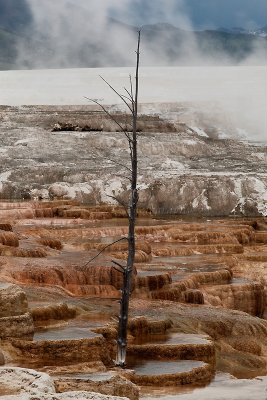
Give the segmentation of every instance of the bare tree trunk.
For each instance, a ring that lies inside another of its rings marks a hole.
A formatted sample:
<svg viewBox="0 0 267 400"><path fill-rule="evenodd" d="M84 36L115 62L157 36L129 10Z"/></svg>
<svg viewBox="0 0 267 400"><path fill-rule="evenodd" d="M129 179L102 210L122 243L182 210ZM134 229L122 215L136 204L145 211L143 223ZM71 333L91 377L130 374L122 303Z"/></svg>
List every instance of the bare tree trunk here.
<svg viewBox="0 0 267 400"><path fill-rule="evenodd" d="M121 367L124 367L126 363L127 336L129 305L129 301L131 292L132 276L134 267L135 251L135 231L137 208L138 199L137 182L137 166L138 162L137 135L138 105L139 77L140 44L140 30L138 33L137 57L136 62L135 89L135 95L133 95L131 86L132 112L132 136L129 141L131 160L131 189L129 203L128 218L129 222L128 235L128 250L127 265L123 272L123 285L120 310L118 335L117 346L117 357L116 364Z"/></svg>
<svg viewBox="0 0 267 400"><path fill-rule="evenodd" d="M128 131L103 105L96 100L92 99L88 99L101 107L104 112L111 118L125 135L128 141L131 161L131 167L123 166L119 161L117 164L127 169L130 174L129 178L131 185L128 208L126 207L128 219L128 236L120 239L108 245L103 249L94 257L85 264L86 266L101 254L106 248L111 246L119 241L124 240L128 240L128 254L126 267L112 259L116 269L123 273L123 282L122 295L120 303L120 311L118 333L116 366L124 367L126 363L127 335L128 322L129 302L131 293L132 279L132 275L134 267L135 251L135 230L138 198L137 183L137 169L138 161L137 138L138 105L139 83L140 40L141 32L138 30L138 38L136 56L136 60L135 83L134 88L131 76L130 77L130 91L125 88L126 96L121 94L102 77L103 81L116 93L131 112L132 120L132 130Z"/></svg>

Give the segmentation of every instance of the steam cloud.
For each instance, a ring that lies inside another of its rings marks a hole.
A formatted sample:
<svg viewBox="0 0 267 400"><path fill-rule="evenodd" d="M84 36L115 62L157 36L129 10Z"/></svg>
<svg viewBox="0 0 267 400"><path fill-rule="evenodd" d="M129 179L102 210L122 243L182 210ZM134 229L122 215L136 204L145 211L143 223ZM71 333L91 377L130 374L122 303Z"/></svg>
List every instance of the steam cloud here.
<svg viewBox="0 0 267 400"><path fill-rule="evenodd" d="M153 33L148 27L144 33L143 46L143 65L165 65L176 62L178 58L190 62L195 59L197 51L190 21L184 12L183 0L153 0L153 2L145 0L56 0L26 0L32 13L33 21L30 31L32 37L21 43L19 47L17 64L21 67L28 67L33 68L44 67L113 66L125 66L134 64L134 54L128 50L135 48L136 36L136 28L144 24L152 24L160 22L171 23L187 32L177 44L178 52L171 55L172 61L167 55L166 49L173 38L174 32L163 29L153 40ZM132 29L128 27L124 23L132 25ZM119 23L109 17L114 17Z"/></svg>
<svg viewBox="0 0 267 400"><path fill-rule="evenodd" d="M178 52L170 55L174 65L178 64L201 65L225 65L232 64L232 60L225 53L223 48L218 48L211 59L209 55L209 43L206 48L205 57L199 46L189 19L185 11L185 4L183 0L73 0L26 0L34 17L31 32L34 32L32 40L21 44L19 50L18 65L36 68L95 66L129 66L134 64L135 60L134 50L136 46L136 26L141 26L144 22L152 24L158 22L171 23L186 31L181 31L181 41L177 44ZM210 102L218 100L226 115L230 115L236 125L248 131L252 137L265 140L265 111L267 107L266 95L256 98L251 85L249 94L242 88L242 94L235 93L235 88L219 85L223 92L223 96L216 96L216 82L213 87L204 84L199 94L203 101ZM166 57L166 49L174 34L172 29L164 29L158 34L151 30L148 25L142 33L142 65L158 66L163 65L171 65L170 58ZM241 65L253 65L266 64L266 50L257 45ZM111 20L110 15L122 23L118 24ZM125 27L123 23L131 24L133 28ZM257 87L256 92L260 93L261 88ZM144 14L139 14L142 9Z"/></svg>
<svg viewBox="0 0 267 400"><path fill-rule="evenodd" d="M143 60L143 65L230 65L242 59L243 64L265 64L267 59L267 46L264 39L261 46L258 41L251 40L249 44L251 50L248 57L244 61L245 54L233 48L230 56L224 47L223 42L209 39L209 35L194 35L191 22L186 12L186 0L91 0L26 0L34 18L30 31L32 36L20 44L18 54L18 66L31 68L117 66L128 66L134 64L134 53L128 49L135 49L136 34L134 26L139 27L146 24L142 34ZM155 29L148 24L163 23ZM172 24L181 30L174 29L165 24ZM115 22L111 16L122 23Z"/></svg>

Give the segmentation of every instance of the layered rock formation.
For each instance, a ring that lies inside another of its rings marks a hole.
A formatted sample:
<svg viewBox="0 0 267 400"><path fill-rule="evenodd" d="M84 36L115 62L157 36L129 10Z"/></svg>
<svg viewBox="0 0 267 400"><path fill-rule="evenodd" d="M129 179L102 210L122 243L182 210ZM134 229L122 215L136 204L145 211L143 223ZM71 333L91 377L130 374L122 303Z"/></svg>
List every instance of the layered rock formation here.
<svg viewBox="0 0 267 400"><path fill-rule="evenodd" d="M81 392L74 391L61 394L57 394L55 388L53 380L49 376L49 375L32 370L17 368L0 368L0 381L1 385L0 390L0 396L7 400L68 400L72 399L83 400L125 400L125 397L116 397L87 392Z"/></svg>
<svg viewBox="0 0 267 400"><path fill-rule="evenodd" d="M238 377L255 376L265 373L267 360L266 323L262 318L266 308L266 252L265 233L267 229L264 218L237 218L190 221L155 219L142 212L136 229L137 249L130 314L129 329L128 364L135 372L118 373L113 364L116 354L117 323L109 322L118 312L122 275L111 263L112 258L124 263L127 247L123 239L127 234L127 224L122 209L111 206L90 207L63 200L17 203L1 202L0 207L3 217L3 235L8 232L10 242L3 245L9 252L0 259L1 302L0 319L2 337L0 363L6 362L27 367L33 367L57 376L56 385L58 391L81 390L97 390L106 394L125 395L132 382L142 385L208 384L217 370L228 372ZM102 384L94 382L93 373L113 373L115 378L104 378ZM12 249L17 251L16 255L24 253L23 257L14 257ZM94 314L101 322L94 323ZM31 211L26 214L19 212L26 209ZM23 290L17 287L14 283L23 285ZM42 257L34 257L36 250ZM130 398L137 396L134 389ZM115 246L107 246L115 240ZM34 328L36 332L32 341L32 335ZM24 291L28 294L28 303Z"/></svg>
<svg viewBox="0 0 267 400"><path fill-rule="evenodd" d="M1 176L1 198L72 198L91 204L108 203L112 201L111 196L118 196L122 199L127 197L128 180L123 178L124 169L121 165L128 165L129 161L126 139L123 134L116 132L117 128L103 113L99 112L93 107L45 107L1 108L1 149L0 159L2 167ZM172 119L171 123L154 116L142 116L140 120L139 159L140 204L157 214L224 215L267 215L266 198L267 177L266 172L266 145L259 146L231 139L218 139L214 126L210 129L208 122L202 130L191 128L195 115L189 117L190 109L183 105L164 105L164 114ZM62 125L87 125L89 129L85 132L73 131L51 132L52 127L58 122ZM123 124L126 118L117 112L116 116ZM26 216L28 210L21 210L20 214Z"/></svg>
<svg viewBox="0 0 267 400"><path fill-rule="evenodd" d="M18 286L7 284L0 284L0 338L2 339L11 338L32 337L34 328L33 325L33 321L30 313L29 312L27 300L25 294Z"/></svg>

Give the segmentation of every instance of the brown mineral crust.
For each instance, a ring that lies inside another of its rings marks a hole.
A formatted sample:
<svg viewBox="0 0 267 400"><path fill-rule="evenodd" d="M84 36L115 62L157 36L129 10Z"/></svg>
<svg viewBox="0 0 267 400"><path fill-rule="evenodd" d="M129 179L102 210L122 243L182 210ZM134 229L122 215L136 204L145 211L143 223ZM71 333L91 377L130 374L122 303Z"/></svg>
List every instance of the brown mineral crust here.
<svg viewBox="0 0 267 400"><path fill-rule="evenodd" d="M228 269L220 270L219 271L211 272L196 273L189 276L185 279L177 282L174 282L168 286L164 287L160 290L151 292L152 299L157 299L177 301L183 301L190 296L183 293L188 291L188 289L198 289L200 285L210 284L214 284L229 283L232 278L232 273ZM199 294L197 292L196 296L199 298ZM193 294L190 295L193 296Z"/></svg>
<svg viewBox="0 0 267 400"><path fill-rule="evenodd" d="M229 339L228 342L234 349L242 352L251 353L251 354L261 356L262 354L262 347L260 342L258 342L252 338L244 337L240 337L240 338L236 339L238 338Z"/></svg>
<svg viewBox="0 0 267 400"><path fill-rule="evenodd" d="M111 356L109 348L106 343L105 339L102 337L96 337L94 338L89 338L68 340L28 341L17 339L10 339L10 342L17 354L18 359L31 359L31 361L40 361L43 363L56 363L60 362L73 363L87 361L101 361L106 365L112 365Z"/></svg>
<svg viewBox="0 0 267 400"><path fill-rule="evenodd" d="M204 296L202 291L197 289L188 289L183 293L182 302L194 304L204 304L205 302Z"/></svg>
<svg viewBox="0 0 267 400"><path fill-rule="evenodd" d="M201 245L214 244L239 244L237 238L229 233L217 232L189 232L177 231L173 229L168 231L168 235L175 241L184 243L188 242L197 244Z"/></svg>
<svg viewBox="0 0 267 400"><path fill-rule="evenodd" d="M213 342L202 344L150 344L138 345L130 344L127 351L128 355L132 355L141 359L149 359L172 360L174 359L179 360L194 360L203 361L215 365L215 347Z"/></svg>
<svg viewBox="0 0 267 400"><path fill-rule="evenodd" d="M36 241L44 246L49 247L53 249L62 250L63 246L62 243L59 239L44 237L41 238Z"/></svg>
<svg viewBox="0 0 267 400"><path fill-rule="evenodd" d="M149 291L158 290L171 283L172 281L170 274L166 273L161 273L163 274L152 275L142 276L138 276L137 274L136 283L136 293L138 289L146 288Z"/></svg>
<svg viewBox="0 0 267 400"><path fill-rule="evenodd" d="M263 254L250 254L246 255L246 259L249 261L261 262L265 262L266 264L267 260L267 253Z"/></svg>
<svg viewBox="0 0 267 400"><path fill-rule="evenodd" d="M120 297L120 292L111 285L88 285L66 284L65 289L69 291L72 295L83 297L93 297L108 298L119 299Z"/></svg>
<svg viewBox="0 0 267 400"><path fill-rule="evenodd" d="M13 230L12 224L8 223L0 223L0 230L4 231L8 231L12 232Z"/></svg>
<svg viewBox="0 0 267 400"><path fill-rule="evenodd" d="M28 303L26 295L24 291L19 287L11 284L7 284L7 287L0 290L0 318L14 316L18 316L24 314L28 312Z"/></svg>
<svg viewBox="0 0 267 400"><path fill-rule="evenodd" d="M1 256L10 257L15 257L34 258L42 258L47 256L47 252L43 249L42 248L32 249L15 248L15 247L0 245L0 254Z"/></svg>
<svg viewBox="0 0 267 400"><path fill-rule="evenodd" d="M0 209L0 218L3 219L14 219L12 220L18 219L22 219L35 218L35 213L34 209L30 208L20 208L16 209L13 208L9 209Z"/></svg>
<svg viewBox="0 0 267 400"><path fill-rule="evenodd" d="M131 334L132 335L137 337L141 335L145 336L153 334L164 334L172 327L172 323L170 319L154 320L144 317L139 317L135 318L131 318L128 323L128 329Z"/></svg>
<svg viewBox="0 0 267 400"><path fill-rule="evenodd" d="M0 201L0 210L7 210L18 209L33 208L35 203L33 202L15 202L17 201L12 202Z"/></svg>
<svg viewBox="0 0 267 400"><path fill-rule="evenodd" d="M256 243L262 243L267 244L267 232L256 232L255 235L255 239Z"/></svg>
<svg viewBox="0 0 267 400"><path fill-rule="evenodd" d="M59 216L65 218L76 218L85 219L98 220L102 220L111 219L112 217L112 213L110 212L103 212L97 211L99 212L91 211L87 210L89 209L71 209L67 210L62 210L62 212L58 213Z"/></svg>
<svg viewBox="0 0 267 400"><path fill-rule="evenodd" d="M43 372L48 373L46 374L57 376L67 374L75 374L84 373L91 374L99 372L106 372L107 370L106 366L104 365L102 361L88 361L84 362L79 362L74 364L58 365L53 365L45 366L40 368L40 371Z"/></svg>
<svg viewBox="0 0 267 400"><path fill-rule="evenodd" d="M69 207L78 206L80 203L78 201L72 200L60 200L54 199L56 200L46 201L37 201L30 203L32 204L34 208L51 208L53 209L59 207ZM26 203L21 203L24 204Z"/></svg>
<svg viewBox="0 0 267 400"><path fill-rule="evenodd" d="M121 241L113 244L110 246L106 248L107 244L99 243L95 242L87 243L84 244L84 249L87 250L95 249L100 251L105 249L106 252L122 251L126 251L128 248L128 243L126 239L124 240L126 241ZM136 242L136 250L140 250L144 252L149 255L150 253L151 255L151 246L149 243L142 241L143 242L137 241Z"/></svg>
<svg viewBox="0 0 267 400"><path fill-rule="evenodd" d="M183 372L170 374L154 375L138 375L137 373L132 375L131 380L135 383L139 385L145 386L149 385L154 386L164 385L165 386L172 386L190 384L209 382L212 378L214 374L214 368L209 364L204 364L203 366L197 367L188 372Z"/></svg>
<svg viewBox="0 0 267 400"><path fill-rule="evenodd" d="M206 245L199 245L189 244L187 245L180 245L177 247L173 247L168 246L152 248L152 255L155 256L165 257L170 256L184 256L196 254L227 254L225 253L231 254L235 254L233 253L239 254L243 253L244 250L242 245L238 244L228 244Z"/></svg>
<svg viewBox="0 0 267 400"><path fill-rule="evenodd" d="M150 262L152 258L151 254L147 254L147 253L141 250L136 250L135 255L134 262L139 264L140 263L146 263ZM113 259L123 260L126 261L128 256L128 252L127 251L123 252L124 251L119 252L111 252L110 255Z"/></svg>
<svg viewBox="0 0 267 400"><path fill-rule="evenodd" d="M113 297L117 298L122 285L122 274L111 266L93 265L82 268L80 266L68 265L57 262L56 265L50 260L36 263L25 260L25 262L20 262L15 265L7 262L2 271L2 276L9 280L26 285L49 285L61 287L75 295L80 296L96 296ZM135 279L132 281L134 286Z"/></svg>
<svg viewBox="0 0 267 400"><path fill-rule="evenodd" d="M65 303L60 303L62 304L52 304L47 306L37 307L36 307L31 310L31 314L33 318L35 325L39 323L38 322L42 321L55 320L63 320L75 318L77 314L77 309L73 307L72 307Z"/></svg>
<svg viewBox="0 0 267 400"><path fill-rule="evenodd" d="M17 236L15 233L1 230L0 233L0 243L5 246L19 247L19 241Z"/></svg>
<svg viewBox="0 0 267 400"><path fill-rule="evenodd" d="M35 217L38 218L53 218L54 216L53 210L50 208L42 208L38 209L39 208L35 209Z"/></svg>
<svg viewBox="0 0 267 400"><path fill-rule="evenodd" d="M34 327L32 317L30 313L26 313L22 315L12 316L0 318L0 339L15 338L32 338L34 331Z"/></svg>
<svg viewBox="0 0 267 400"><path fill-rule="evenodd" d="M266 303L266 297L264 287L262 284L251 282L253 283L238 284L232 285L218 285L214 287L205 287L202 289L204 293L205 303L208 303L214 306L220 306L231 309L235 310L239 310L261 318L264 314Z"/></svg>
<svg viewBox="0 0 267 400"><path fill-rule="evenodd" d="M97 382L89 379L82 379L84 380L76 379L69 379L65 378L55 379L55 386L57 392L62 393L68 391L86 391L95 392L107 395L125 397L131 400L139 400L139 390L138 386L134 384L125 378L117 375L101 382Z"/></svg>
<svg viewBox="0 0 267 400"><path fill-rule="evenodd" d="M5 359L4 355L0 349L0 366L6 365L5 364ZM1 389L0 391L0 396L1 394Z"/></svg>
<svg viewBox="0 0 267 400"><path fill-rule="evenodd" d="M188 305L164 301L155 300L152 302L148 300L132 299L130 312L133 316L135 314L158 318L165 316L169 317L173 324L172 329L180 332L203 333L209 335L214 341L216 348L217 368L223 371L228 372L240 377L251 376L258 376L264 374L266 370L267 354L267 322L243 312L220 308L202 305ZM246 344L244 347L240 346L238 351L234 349L239 340ZM255 342L259 344L261 349L260 357L259 354L259 346L255 346ZM252 340L252 346L248 345Z"/></svg>

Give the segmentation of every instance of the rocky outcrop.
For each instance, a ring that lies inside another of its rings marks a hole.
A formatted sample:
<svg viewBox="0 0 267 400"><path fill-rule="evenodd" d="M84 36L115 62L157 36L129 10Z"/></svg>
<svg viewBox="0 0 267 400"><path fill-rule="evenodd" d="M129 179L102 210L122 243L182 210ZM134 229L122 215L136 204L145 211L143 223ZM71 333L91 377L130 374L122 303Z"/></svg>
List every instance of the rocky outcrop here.
<svg viewBox="0 0 267 400"><path fill-rule="evenodd" d="M17 286L9 284L1 284L0 289L0 338L4 339L7 338L11 338L32 337L34 328L33 327L33 322L31 314L29 313L28 304L25 293Z"/></svg>
<svg viewBox="0 0 267 400"><path fill-rule="evenodd" d="M100 381L95 381L93 374L91 379L71 379L65 378L55 379L55 385L57 392L61 393L63 392L75 390L102 393L100 394L115 396L126 397L131 400L139 400L139 390L138 386L134 384L130 381L125 378L118 375L116 376L108 377Z"/></svg>
<svg viewBox="0 0 267 400"><path fill-rule="evenodd" d="M0 336L2 339L9 338L31 338L33 335L34 329L32 317L30 313L25 313L25 314L17 316L13 316L0 318Z"/></svg>
<svg viewBox="0 0 267 400"><path fill-rule="evenodd" d="M59 304L54 304L46 306L40 307L36 307L31 310L31 313L35 326L37 326L45 321L56 320L66 320L74 318L77 314L77 310L76 308L65 303L61 303Z"/></svg>
<svg viewBox="0 0 267 400"><path fill-rule="evenodd" d="M13 282L27 284L25 285L54 286L62 288L68 293L74 295L83 296L119 297L119 291L122 286L122 274L111 266L110 262L106 266L105 261L101 260L95 266L94 264L82 267L88 260L89 256L86 259L82 258L79 266L79 253L72 264L68 262L65 264L65 257L49 260L39 258L37 263L33 258L24 258L20 261L14 263L12 259L6 261L1 271L5 278Z"/></svg>
<svg viewBox="0 0 267 400"><path fill-rule="evenodd" d="M206 285L208 284L213 285L220 284L225 282L229 283L232 278L232 272L226 269L223 269L218 271L212 272L200 273L196 273L189 276L186 279L171 283L170 285L167 285L161 289L153 291L151 295L153 299L159 299L175 301L180 302L192 301L193 303L202 304L204 303L204 298L199 295L199 291L195 291L195 289L201 288L202 285ZM195 301L199 299L199 302Z"/></svg>
<svg viewBox="0 0 267 400"><path fill-rule="evenodd" d="M20 287L6 283L0 285L0 318L12 316L16 316L24 314L28 311L28 303L26 295L24 291Z"/></svg>
<svg viewBox="0 0 267 400"><path fill-rule="evenodd" d="M266 305L266 297L264 287L262 284L256 283L241 283L239 284L225 285L221 285L214 287L205 287L203 288L205 303L208 303L214 306L221 306L225 308L233 309L243 311L252 315L259 317L263 317Z"/></svg>
<svg viewBox="0 0 267 400"><path fill-rule="evenodd" d="M128 354L133 356L138 359L163 360L199 360L207 362L214 365L215 363L215 347L213 342L208 342L208 340L205 344L179 343L180 342L174 343L153 343L149 344L137 345L131 344L128 349Z"/></svg>
<svg viewBox="0 0 267 400"><path fill-rule="evenodd" d="M32 360L38 361L45 365L49 363L53 365L59 362L70 363L75 363L89 361L101 361L107 365L111 365L111 355L104 339L99 335L95 335L95 337L90 338L67 340L28 341L16 339L10 339L10 342L13 347L13 350L16 355L17 359L30 358Z"/></svg>
<svg viewBox="0 0 267 400"><path fill-rule="evenodd" d="M4 399L17 400L85 400L125 400L125 397L115 397L102 395L100 394L82 391L78 392L74 391L61 394L57 394L55 388L53 380L49 375L32 370L19 368L12 368L0 368L0 394Z"/></svg>
<svg viewBox="0 0 267 400"><path fill-rule="evenodd" d="M178 332L191 332L208 334L212 338L215 343L216 350L217 368L222 371L229 372L234 375L239 377L250 376L261 376L266 374L266 364L267 360L266 345L267 324L265 320L255 317L243 312L226 309L219 307L187 305L171 302L153 301L153 310L149 300L132 299L131 313L147 315L158 318L167 314L172 322L172 330L178 330Z"/></svg>
<svg viewBox="0 0 267 400"><path fill-rule="evenodd" d="M37 371L18 368L12 368L0 368L0 384L1 389L0 390L4 391L6 395L28 394L37 396L41 394L50 394L55 393L55 388L52 379L46 374L37 372Z"/></svg>

